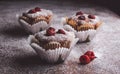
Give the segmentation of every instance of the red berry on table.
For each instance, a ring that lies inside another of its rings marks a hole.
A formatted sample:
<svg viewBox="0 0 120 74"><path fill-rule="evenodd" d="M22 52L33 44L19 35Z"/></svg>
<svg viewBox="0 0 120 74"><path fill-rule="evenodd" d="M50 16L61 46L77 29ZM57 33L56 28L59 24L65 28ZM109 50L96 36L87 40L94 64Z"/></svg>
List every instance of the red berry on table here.
<svg viewBox="0 0 120 74"><path fill-rule="evenodd" d="M83 13L84 12L80 11L76 13L76 17L78 15L83 15Z"/></svg>
<svg viewBox="0 0 120 74"><path fill-rule="evenodd" d="M57 32L57 33L64 34L65 34L65 31L61 29L60 28Z"/></svg>
<svg viewBox="0 0 120 74"><path fill-rule="evenodd" d="M88 51L83 55L94 56L95 56L94 52L92 51Z"/></svg>
<svg viewBox="0 0 120 74"><path fill-rule="evenodd" d="M79 59L81 64L86 64L90 63L90 58L86 55L82 55L82 57L81 55Z"/></svg>
<svg viewBox="0 0 120 74"><path fill-rule="evenodd" d="M90 15L92 14L88 15L88 18L93 19L95 19L95 15Z"/></svg>
<svg viewBox="0 0 120 74"><path fill-rule="evenodd" d="M46 35L49 36L55 35L55 29L51 27L46 30Z"/></svg>
<svg viewBox="0 0 120 74"><path fill-rule="evenodd" d="M41 11L41 10L38 6L37 8L36 6L35 11Z"/></svg>
<svg viewBox="0 0 120 74"><path fill-rule="evenodd" d="M92 60L95 58L96 58L96 57L93 51L88 51L83 55L88 55L91 61Z"/></svg>
<svg viewBox="0 0 120 74"><path fill-rule="evenodd" d="M36 13L35 9L32 9L27 12L29 13Z"/></svg>
<svg viewBox="0 0 120 74"><path fill-rule="evenodd" d="M81 20L85 20L86 19L85 16L81 15L83 16L79 16L78 19Z"/></svg>
<svg viewBox="0 0 120 74"><path fill-rule="evenodd" d="M89 57L91 61L97 57L95 56L91 56Z"/></svg>

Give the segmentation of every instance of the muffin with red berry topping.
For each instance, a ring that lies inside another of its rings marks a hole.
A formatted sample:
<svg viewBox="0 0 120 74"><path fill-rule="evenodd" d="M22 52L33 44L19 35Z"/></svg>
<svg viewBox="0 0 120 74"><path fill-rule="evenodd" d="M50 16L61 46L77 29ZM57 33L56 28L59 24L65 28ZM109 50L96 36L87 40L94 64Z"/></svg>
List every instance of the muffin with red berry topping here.
<svg viewBox="0 0 120 74"><path fill-rule="evenodd" d="M84 41L88 41L92 40L92 39L94 36L96 32L96 31L102 23L101 22L101 21L98 16L90 14L86 14L81 11L78 12L72 16L70 17L66 17L62 19L62 23L64 24L64 28L69 31L74 31L76 35L79 39L79 41L83 42Z"/></svg>
<svg viewBox="0 0 120 74"><path fill-rule="evenodd" d="M50 26L50 22L52 18L53 14L52 11L44 9L38 8L40 7L36 7L33 9L29 10L25 12L20 16L19 17L19 21L22 26L22 27L26 28L24 29L31 33L35 33L45 29L49 27Z"/></svg>
<svg viewBox="0 0 120 74"><path fill-rule="evenodd" d="M69 32L63 29L56 29L52 27L49 27L46 31L42 31L37 33L34 35L30 35L28 39L29 43L31 46L31 47L35 49L35 50L41 58L42 59L50 63L52 63L61 62L65 60L69 54L72 48L76 43L78 40L78 38L75 38L75 36L73 32Z"/></svg>

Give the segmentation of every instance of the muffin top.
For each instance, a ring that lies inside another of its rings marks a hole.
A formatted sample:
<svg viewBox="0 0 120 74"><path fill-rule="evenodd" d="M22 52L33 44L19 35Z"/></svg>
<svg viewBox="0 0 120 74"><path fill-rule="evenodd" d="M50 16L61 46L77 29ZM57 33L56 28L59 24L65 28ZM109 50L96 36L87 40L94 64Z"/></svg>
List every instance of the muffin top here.
<svg viewBox="0 0 120 74"><path fill-rule="evenodd" d="M72 19L76 21L78 25L89 24L94 25L98 23L99 21L100 23L100 20L98 16L91 14L86 14L80 11L78 12L72 16L68 18L69 19L67 20Z"/></svg>
<svg viewBox="0 0 120 74"><path fill-rule="evenodd" d="M36 7L33 9L28 10L24 13L22 14L28 16L30 18L35 18L39 16L49 16L53 15L52 11L46 9L42 9L38 7Z"/></svg>
<svg viewBox="0 0 120 74"><path fill-rule="evenodd" d="M62 20L65 26L67 24L68 25L74 29L74 30L79 31L85 31L91 29L92 29L96 30L101 24L101 22L98 16L91 14L87 14L80 11L75 14L69 17L66 17L66 18ZM73 29L69 28L67 29L71 29L71 30ZM67 25L67 27L68 27L68 26Z"/></svg>
<svg viewBox="0 0 120 74"><path fill-rule="evenodd" d="M75 36L73 32L69 32L64 30L65 29L56 29L52 27L50 27L45 31L40 32L36 34L35 33L35 38L39 40L39 41L43 40L41 41L48 41L46 42L54 41L58 41L58 42L66 40L71 41L75 38Z"/></svg>

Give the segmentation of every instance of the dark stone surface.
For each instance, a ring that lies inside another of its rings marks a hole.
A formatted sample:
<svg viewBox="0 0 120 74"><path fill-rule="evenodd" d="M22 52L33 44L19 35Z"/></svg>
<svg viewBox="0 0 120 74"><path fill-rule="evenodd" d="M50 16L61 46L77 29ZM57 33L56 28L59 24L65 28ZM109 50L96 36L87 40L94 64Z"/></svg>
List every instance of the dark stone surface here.
<svg viewBox="0 0 120 74"><path fill-rule="evenodd" d="M114 13L105 8L96 6L97 5L92 5L88 3L84 3L79 1L73 1L71 2L67 1L63 2L59 1L38 1L32 0L30 1L0 1L0 50L0 74L120 74L120 56L119 58L120 50L120 17ZM73 49L71 53L65 62L60 64L48 64L40 60L35 51L31 48L27 42L27 39L28 35L20 26L17 20L17 16L23 12L24 11L31 8L36 7L36 6L40 6L42 8L49 9L53 11L55 20L54 19L53 25L57 27L60 27L60 21L61 17L66 16L72 15L74 13L79 10L81 10L86 13L88 13L95 14L101 18L104 23L103 24L99 29L95 37L91 42L87 43L78 43ZM79 64L79 56L84 54L87 50L92 50L96 53L97 58L90 63L86 65L83 65Z"/></svg>

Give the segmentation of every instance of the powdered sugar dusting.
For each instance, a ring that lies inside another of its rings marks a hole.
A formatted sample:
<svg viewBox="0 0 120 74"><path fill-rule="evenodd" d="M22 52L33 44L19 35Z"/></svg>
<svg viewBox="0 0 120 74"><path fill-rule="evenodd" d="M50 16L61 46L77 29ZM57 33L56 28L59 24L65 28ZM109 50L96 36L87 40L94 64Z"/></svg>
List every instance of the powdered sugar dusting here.
<svg viewBox="0 0 120 74"><path fill-rule="evenodd" d="M46 16L53 15L52 11L44 9L40 9L42 10L35 13L30 14L32 13L27 13L29 11L26 12L27 14L28 17L35 18L38 16Z"/></svg>
<svg viewBox="0 0 120 74"><path fill-rule="evenodd" d="M85 24L88 23L92 25L94 25L98 23L99 21L100 23L100 20L98 16L97 15L93 15L95 16L95 19L92 19L88 18L88 15L90 14L84 14L81 16L85 16L86 20L78 20L78 18L78 17L82 15L78 15L76 17L75 13L73 16L70 17L78 22L79 21L81 24Z"/></svg>
<svg viewBox="0 0 120 74"><path fill-rule="evenodd" d="M54 41L61 41L68 40L72 41L75 37L74 33L72 32L68 32L64 30L66 34L57 34L57 33L53 36L46 36L45 33L46 35L46 31L43 31L36 34L39 38L39 39L43 40Z"/></svg>

